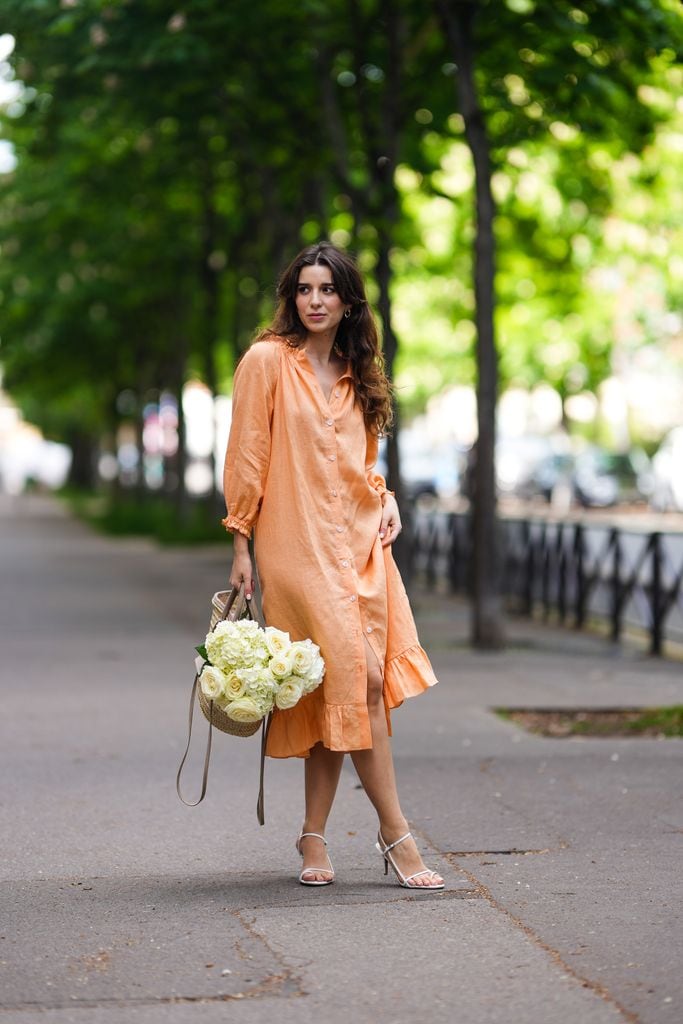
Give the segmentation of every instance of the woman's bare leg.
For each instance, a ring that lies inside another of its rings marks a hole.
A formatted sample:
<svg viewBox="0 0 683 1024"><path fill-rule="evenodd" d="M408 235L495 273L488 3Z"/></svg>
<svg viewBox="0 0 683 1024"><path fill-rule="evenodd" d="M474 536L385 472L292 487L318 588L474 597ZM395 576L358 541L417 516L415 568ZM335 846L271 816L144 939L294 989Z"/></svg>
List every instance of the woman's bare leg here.
<svg viewBox="0 0 683 1024"><path fill-rule="evenodd" d="M382 692L383 682L380 667L369 643L365 640L368 675L368 705L373 745L372 749L352 751L351 758L365 790L378 815L381 834L386 844L393 842L410 830L399 803L390 741ZM413 839L408 839L392 850L392 856L403 875L407 876L426 868ZM435 874L419 876L413 884L432 885L443 880Z"/></svg>
<svg viewBox="0 0 683 1024"><path fill-rule="evenodd" d="M329 750L319 743L314 746L305 762L305 816L302 831L325 835L327 820L335 797L344 758L344 753ZM301 841L301 850L303 854L303 871L310 865L321 867L329 866L325 845L316 837L307 837ZM306 879L310 881L329 881L329 875L311 871L306 873Z"/></svg>

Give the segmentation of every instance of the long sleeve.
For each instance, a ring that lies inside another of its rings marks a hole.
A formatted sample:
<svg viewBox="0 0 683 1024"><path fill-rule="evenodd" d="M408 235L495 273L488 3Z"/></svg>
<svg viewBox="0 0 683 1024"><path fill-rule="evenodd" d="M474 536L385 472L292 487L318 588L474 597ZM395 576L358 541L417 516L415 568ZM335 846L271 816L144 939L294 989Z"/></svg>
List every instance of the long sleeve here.
<svg viewBox="0 0 683 1024"><path fill-rule="evenodd" d="M381 496L387 493L394 494L394 492L388 490L384 476L375 470L378 454L378 440L376 435L370 431L366 429L366 473L369 485L374 490Z"/></svg>
<svg viewBox="0 0 683 1024"><path fill-rule="evenodd" d="M271 426L275 389L279 372L279 346L272 342L256 342L243 356L236 370L233 383L232 418L224 469L224 491L227 515L221 522L230 533L237 531L249 538L258 518L270 461L271 445Z"/></svg>

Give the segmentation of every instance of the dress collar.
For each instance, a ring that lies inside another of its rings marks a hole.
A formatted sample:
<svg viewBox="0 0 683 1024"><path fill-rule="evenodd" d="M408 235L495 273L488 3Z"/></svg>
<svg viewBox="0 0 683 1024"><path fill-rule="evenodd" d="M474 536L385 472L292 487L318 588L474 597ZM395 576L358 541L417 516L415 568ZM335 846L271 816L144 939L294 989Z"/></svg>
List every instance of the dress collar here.
<svg viewBox="0 0 683 1024"><path fill-rule="evenodd" d="M285 343L286 347L297 361L303 370L310 373L316 374L306 352L303 347L297 346L292 346ZM345 368L338 378L338 380L348 378L353 379L353 375L351 371L351 361L347 359Z"/></svg>

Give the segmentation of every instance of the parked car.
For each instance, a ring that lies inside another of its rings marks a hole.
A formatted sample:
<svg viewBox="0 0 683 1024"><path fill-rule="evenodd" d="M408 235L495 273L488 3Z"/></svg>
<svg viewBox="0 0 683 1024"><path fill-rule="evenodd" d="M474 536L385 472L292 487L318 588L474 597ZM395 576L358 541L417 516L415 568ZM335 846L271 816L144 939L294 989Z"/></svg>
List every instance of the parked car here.
<svg viewBox="0 0 683 1024"><path fill-rule="evenodd" d="M398 439L401 474L405 495L410 501L424 498L447 499L454 497L460 490L460 466L462 455L457 446L451 443L433 445L424 436L406 427L399 434ZM380 443L377 470L387 476L386 448L387 442L383 439Z"/></svg>
<svg viewBox="0 0 683 1024"><path fill-rule="evenodd" d="M549 502L554 501L560 493L569 495L571 488L571 474L572 458L563 449L566 442L562 439L538 435L523 435L514 437L498 437L495 450L496 468L496 483L499 494L512 496L523 499L532 499L539 496ZM467 466L462 479L461 492L471 499L476 451L476 443L467 453Z"/></svg>
<svg viewBox="0 0 683 1024"><path fill-rule="evenodd" d="M639 448L627 453L612 453L591 445L575 459L572 484L575 498L583 507L608 507L621 502L631 503L646 501L652 486L650 464L646 455Z"/></svg>
<svg viewBox="0 0 683 1024"><path fill-rule="evenodd" d="M683 511L683 425L671 430L664 439L652 460L652 491L650 497L650 502L653 508L661 511L672 510Z"/></svg>
<svg viewBox="0 0 683 1024"><path fill-rule="evenodd" d="M548 486L546 482L539 484L538 473L548 475L548 469L555 454L552 443L548 437L533 435L524 435L519 437L500 438L496 444L496 467L497 485L501 494L524 498L531 498L539 493L539 488Z"/></svg>
<svg viewBox="0 0 683 1024"><path fill-rule="evenodd" d="M574 470L574 457L568 453L553 452L541 460L532 475L529 485L532 497L538 495L551 505L568 508L571 503L573 493L572 482Z"/></svg>

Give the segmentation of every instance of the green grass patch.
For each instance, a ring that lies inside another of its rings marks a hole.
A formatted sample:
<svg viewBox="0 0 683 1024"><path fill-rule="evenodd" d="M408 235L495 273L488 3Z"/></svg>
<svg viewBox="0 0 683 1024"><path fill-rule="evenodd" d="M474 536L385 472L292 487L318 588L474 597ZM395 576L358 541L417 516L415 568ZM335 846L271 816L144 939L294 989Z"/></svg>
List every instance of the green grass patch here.
<svg viewBox="0 0 683 1024"><path fill-rule="evenodd" d="M559 738L571 736L602 737L628 736L661 737L683 737L683 705L643 708L589 709L563 710L559 709L507 708L493 708L498 717L514 722L532 733Z"/></svg>
<svg viewBox="0 0 683 1024"><path fill-rule="evenodd" d="M67 503L74 514L100 531L111 536L144 536L152 538L165 545L186 545L226 542L226 533L220 522L220 512L213 503L191 501L184 515L180 516L172 497L160 495L146 495L142 498L127 494L105 495L94 492L65 489L59 495Z"/></svg>
<svg viewBox="0 0 683 1024"><path fill-rule="evenodd" d="M674 705L676 706L647 709L642 712L639 717L629 724L630 731L641 732L651 729L655 729L667 736L674 736L679 737L683 736L683 705Z"/></svg>

